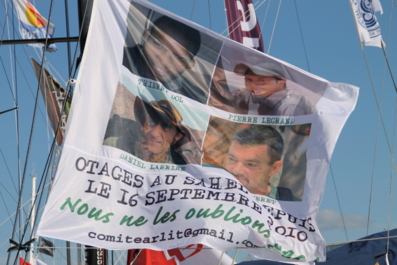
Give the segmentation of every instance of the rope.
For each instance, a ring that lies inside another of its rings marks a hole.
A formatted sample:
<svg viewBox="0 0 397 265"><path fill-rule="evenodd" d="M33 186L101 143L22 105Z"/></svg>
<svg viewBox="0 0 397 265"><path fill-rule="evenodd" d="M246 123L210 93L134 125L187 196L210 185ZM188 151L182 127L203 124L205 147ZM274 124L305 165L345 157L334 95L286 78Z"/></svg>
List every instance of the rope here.
<svg viewBox="0 0 397 265"><path fill-rule="evenodd" d="M375 145L374 156L372 172L371 183L370 197L368 214L367 227L367 235L369 235L369 229L370 217L372 202L372 194L374 181L375 167L377 148L379 129L379 125L380 121L378 118L376 133L375 139L376 139ZM385 73L385 65L383 72L382 84L380 97L381 99L380 105L382 106L382 101L384 89ZM389 21L388 34L387 33L388 38L387 42L389 42L390 36L390 32L392 17L393 3L392 3L390 19ZM382 49L385 55L386 51L383 46L383 40L382 43ZM385 57L387 57L386 54Z"/></svg>
<svg viewBox="0 0 397 265"><path fill-rule="evenodd" d="M393 73L390 66L389 62L389 58L388 60L384 45L383 44L383 40L381 43L383 54L385 56L385 60L387 65L387 69L389 69L391 79L393 83L394 89L397 93L397 88L396 81L394 81L394 78Z"/></svg>
<svg viewBox="0 0 397 265"><path fill-rule="evenodd" d="M194 12L196 3L196 0L194 0L194 1L191 14L190 17L189 21L190 20L191 21L193 17Z"/></svg>
<svg viewBox="0 0 397 265"><path fill-rule="evenodd" d="M30 134L28 143L28 147L26 155L24 167L22 175L22 179L20 182L20 190L18 200L17 213L16 213L12 236L14 236L17 222L19 215L19 206L21 202L23 189L26 176L27 167L29 160L30 152L33 136L34 128L36 117L38 102L41 79L41 75L40 74L39 79L38 86L36 91L35 104L32 121ZM52 10L53 4L53 0L51 0L48 21L46 39L44 47L47 47L49 35L48 34L48 28L50 25ZM27 229L27 225L25 225L25 230L22 236L21 240L21 244ZM18 250L15 258L14 263L16 263L20 250ZM9 263L10 255L10 253L8 253L7 261L7 265ZM45 53L45 49L43 53L43 57L42 61L44 61ZM19 136L19 129L17 129L17 133ZM16 114L17 116L18 112L17 110ZM16 68L15 71L16 73Z"/></svg>
<svg viewBox="0 0 397 265"><path fill-rule="evenodd" d="M303 35L302 27L301 26L300 19L297 7L296 0L294 0L295 8L297 16L298 24L300 31L301 38L302 42L305 55L306 63L307 63L308 71L311 72L310 69L310 67L307 54L305 43Z"/></svg>
<svg viewBox="0 0 397 265"><path fill-rule="evenodd" d="M208 4L209 18L210 28L212 31L212 24L211 13L211 9L210 0L208 0Z"/></svg>
<svg viewBox="0 0 397 265"><path fill-rule="evenodd" d="M396 92L397 92L397 87L396 83L394 79L393 73L392 73L390 65L388 59L385 49L383 42L382 40L381 45L381 47L384 54L385 60L388 67L393 84L394 87Z"/></svg>
<svg viewBox="0 0 397 265"><path fill-rule="evenodd" d="M369 200L369 205L367 223L367 233L365 234L369 235L369 228L371 212L372 201L373 189L375 174L376 155L377 151L378 141L379 133L379 129L380 119L378 118L376 130L375 143L374 153L373 160L372 172L371 179L371 184ZM381 96L383 93L383 87L382 85Z"/></svg>
<svg viewBox="0 0 397 265"><path fill-rule="evenodd" d="M50 152L47 158L45 169L39 185L37 186L41 187L45 183L49 176L50 162L51 157L53 157L53 153L55 149L55 143L57 138L57 134L59 130L60 123L59 121L55 136L53 140L52 147L50 148ZM25 179L27 163L30 151L31 140L32 138L35 121L37 106L38 93L40 86L42 74L39 77L39 82L37 91L36 96L36 100L33 119L31 129L32 127L29 142L27 156L24 170L23 179ZM25 225L23 235L22 237L23 239L28 228L29 223L28 221ZM69 72L69 80L71 77L70 56L68 56L69 68L68 66ZM41 195L40 196L38 205L40 206L43 198L43 193L36 192ZM45 50L42 56L42 63L41 67L43 68L43 63L45 60ZM73 62L77 61L76 60L77 48L77 44L75 50ZM64 103L62 114L63 113L66 105L66 99ZM32 219L31 218L32 211L30 211L28 220ZM37 194L33 204L36 206ZM70 83L68 85L67 93L69 93ZM50 13L51 15L52 7L52 3L51 1ZM31 239L33 236L33 230L30 237ZM34 226L36 225L37 219L34 222ZM15 218L18 219L18 213ZM79 41L81 35L79 33ZM16 224L14 221L14 228ZM10 252L8 256L10 258ZM19 251L16 256L17 258ZM49 14L49 18L51 17ZM23 184L22 187L23 189ZM8 263L9 259L7 262Z"/></svg>
<svg viewBox="0 0 397 265"><path fill-rule="evenodd" d="M393 167L395 172L397 172L397 167L395 161L394 155L391 147L389 137L388 137L384 121L380 109L380 105L377 97L376 94L372 78L369 68L368 62L362 45L361 46L367 70L370 80L372 90L376 105L377 109L380 119L383 131L384 132L387 144Z"/></svg>
<svg viewBox="0 0 397 265"><path fill-rule="evenodd" d="M332 167L330 164L330 170L334 186L337 199L338 205L341 215L341 217L343 225L346 238L347 242L349 240L348 238L347 231L343 215L340 202L339 197L336 186L335 179L333 173Z"/></svg>
<svg viewBox="0 0 397 265"><path fill-rule="evenodd" d="M391 167L390 178L389 198L388 217L388 224L387 235L389 238L390 234L390 228L391 216L392 202L393 204L392 196L393 192L392 191L393 175L393 171ZM393 76L387 57L387 49L384 48L383 41L381 42L382 48L382 50L384 54L386 61L392 80L395 89L397 92L397 89ZM393 143L393 147L395 144L396 133L397 111L397 101L395 105L394 122ZM388 44L389 42L390 37L390 33L393 11L393 3L392 1L391 7L389 24L387 37L388 35ZM388 256L390 245L390 241L388 237L386 247L386 263L389 264L389 260Z"/></svg>
<svg viewBox="0 0 397 265"><path fill-rule="evenodd" d="M235 263L237 256L239 250L237 248L236 251L233 257L232 264L236 264Z"/></svg>
<svg viewBox="0 0 397 265"><path fill-rule="evenodd" d="M264 27L265 21L267 17L268 12L270 8L270 6L271 0L269 0L268 3L265 13L263 20L263 21L260 28L262 34L262 28Z"/></svg>
<svg viewBox="0 0 397 265"><path fill-rule="evenodd" d="M276 15L275 22L273 26L272 33L270 38L268 51L267 54L270 54L270 50L272 41L274 35L275 29L279 14L282 1L283 0L280 0L279 3L279 4Z"/></svg>
<svg viewBox="0 0 397 265"><path fill-rule="evenodd" d="M390 178L389 196L388 215L388 222L387 235L389 238L390 234L391 215L393 200L393 189L392 191L393 183L393 172L391 167ZM393 141L393 147L395 144L396 135L397 111L397 100L395 105L394 122ZM390 241L388 237L386 245L386 253L390 252L389 251L390 245Z"/></svg>

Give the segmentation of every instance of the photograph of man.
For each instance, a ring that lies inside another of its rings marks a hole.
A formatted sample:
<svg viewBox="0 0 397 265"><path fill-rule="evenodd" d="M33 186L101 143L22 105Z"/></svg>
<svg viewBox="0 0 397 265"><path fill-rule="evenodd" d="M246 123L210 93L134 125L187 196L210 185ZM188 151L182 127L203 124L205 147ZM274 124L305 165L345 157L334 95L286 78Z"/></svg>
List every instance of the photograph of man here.
<svg viewBox="0 0 397 265"><path fill-rule="evenodd" d="M313 106L310 100L295 90L289 90L287 87L287 79L284 77L283 70L275 64L269 63L250 64L248 63L238 63L234 68L234 73L244 77L245 88L237 90L232 92L236 107L247 111L248 112L243 114L264 115L291 116L295 116L311 114L313 110Z"/></svg>
<svg viewBox="0 0 397 265"><path fill-rule="evenodd" d="M131 47L125 47L123 61L123 65L128 68L131 72L137 75L155 80L160 81L165 88L205 104L208 97L208 86L203 75L191 71L183 77L182 75L185 71L194 67L196 63L195 57L200 48L201 42L201 36L199 31L169 17L165 16L161 16L153 22L148 21L149 27L138 37L132 35L137 33L132 29L128 29L127 35L130 34L132 39L137 39L140 44L136 44Z"/></svg>
<svg viewBox="0 0 397 265"><path fill-rule="evenodd" d="M118 115L114 115L110 120L108 126L115 132L107 132L107 135L114 135L107 137L104 141L104 145L116 147L129 153L145 161L160 163L179 164L186 164L186 161L174 149L174 145L183 137L189 137L188 132L182 123L183 119L180 113L170 101L164 100L147 102L143 101L140 97L136 97L134 107L136 121L119 117Z"/></svg>
<svg viewBox="0 0 397 265"><path fill-rule="evenodd" d="M254 194L263 195L279 200L292 201L299 200L293 196L290 189L282 187L275 187L270 182L270 178L281 170L283 166L282 157L284 145L282 137L278 131L271 126L263 125L253 125L239 131L234 134L229 148L225 165L225 169L238 179L244 186L249 191Z"/></svg>

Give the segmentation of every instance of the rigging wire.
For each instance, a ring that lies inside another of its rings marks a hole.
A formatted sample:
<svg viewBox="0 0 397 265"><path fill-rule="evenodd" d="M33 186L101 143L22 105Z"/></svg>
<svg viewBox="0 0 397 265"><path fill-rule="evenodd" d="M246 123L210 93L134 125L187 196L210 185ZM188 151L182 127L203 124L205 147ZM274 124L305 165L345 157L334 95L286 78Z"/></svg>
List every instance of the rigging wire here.
<svg viewBox="0 0 397 265"><path fill-rule="evenodd" d="M12 175L7 162L5 158L1 148L0 147L0 152L2 157L7 169L8 174L10 178L12 184L14 188L15 192L17 192L17 188L14 181L12 177ZM9 192L9 190L5 188L6 191ZM10 197L12 197L11 195L10 193Z"/></svg>
<svg viewBox="0 0 397 265"><path fill-rule="evenodd" d="M378 98L377 98L374 85L367 58L362 44L360 44L362 52L365 62L366 67L370 81L371 87L375 101L377 109L379 119L382 129L384 133L391 160L392 171L397 172L397 167L395 162L394 153L391 146L390 141L388 136L383 118L381 111L380 104Z"/></svg>
<svg viewBox="0 0 397 265"><path fill-rule="evenodd" d="M67 37L69 40L70 36L69 22L68 5L68 0L64 0L65 6L65 11L66 25L66 29ZM68 57L67 55L68 61L68 75L71 76L72 69L71 66L71 60L70 55L71 51L70 42L67 42L67 51Z"/></svg>
<svg viewBox="0 0 397 265"><path fill-rule="evenodd" d="M306 62L308 69L309 72L311 72L308 57L306 47L303 35L303 32L301 24L298 10L296 2L296 0L294 0L294 4L297 16L298 24L300 32L302 42L305 56Z"/></svg>
<svg viewBox="0 0 397 265"><path fill-rule="evenodd" d="M196 0L194 0L192 9L190 17L189 21L190 20L191 21L193 17L194 12L196 3Z"/></svg>
<svg viewBox="0 0 397 265"><path fill-rule="evenodd" d="M46 177L42 177L41 180L39 187L41 187L42 184L44 179L48 179L49 166L50 164L49 162L51 157L53 157L53 153L55 148L55 142L57 138L57 135L55 135L52 146L50 152L50 154L48 155L46 164L45 169L42 174L47 176ZM76 61L77 47L76 45L76 49L74 57L74 63ZM43 192L41 194L38 205L41 205L42 196ZM28 227L28 224L25 225L24 234L24 236ZM45 56L45 51L43 54L42 63L42 68ZM66 104L65 100L63 108L63 113L65 110ZM59 131L60 121L58 124L58 130L56 130L56 133L60 132ZM36 97L36 101L35 108L36 110L38 94ZM32 127L31 134L32 136L33 128L34 122L32 122ZM40 75L39 82L39 88L40 86L41 80L40 80L42 75ZM36 196L34 204L35 206L36 204L37 194ZM25 167L26 169L27 162L25 163ZM69 87L71 86L68 86L68 93L69 91ZM29 140L29 147L31 142ZM30 215L33 214L31 210ZM51 7L50 9L50 15L51 13ZM70 60L70 55L68 59L68 60ZM69 71L71 69L71 67L69 67ZM33 235L33 231L31 236L32 237ZM81 35L80 33L79 37L79 39ZM71 75L70 71L69 76ZM70 65L70 61L69 61L69 65ZM27 157L26 162L28 159ZM26 171L27 170L23 171L26 172ZM35 193L38 194L38 193L39 192ZM24 175L25 177L25 172Z"/></svg>
<svg viewBox="0 0 397 265"><path fill-rule="evenodd" d="M379 133L380 119L378 118L376 130L375 140L375 144L374 153L372 170L371 181L371 185L369 197L369 205L367 223L367 231L366 235L369 235L369 228L371 212L372 200L373 190L375 174L376 155L377 151ZM381 98L382 100L383 90L384 92L383 87L382 85L381 96ZM382 106L382 101L381 104Z"/></svg>
<svg viewBox="0 0 397 265"><path fill-rule="evenodd" d="M393 200L392 199L393 191L392 193L393 181L393 171L391 166L390 179L389 197L388 218L388 224L387 235L389 238L390 234L391 212ZM382 41L381 46L382 44L382 50L384 54L389 71L396 91L397 91L397 89L389 63L387 59L387 50L384 46ZM397 109L397 97L396 100L394 117L393 148L394 151L396 135ZM388 30L388 43L389 43L392 18L393 14L393 2L391 6L389 25ZM388 264L388 256L390 245L390 240L388 237L386 245L386 261Z"/></svg>
<svg viewBox="0 0 397 265"><path fill-rule="evenodd" d="M34 108L30 134L28 144L24 167L22 175L22 178L20 182L20 190L18 200L18 206L20 205L22 198L22 193L26 176L27 166L28 165L32 141L36 118L39 94L41 80L41 76L40 74L35 100L35 104ZM53 0L51 0L49 14L48 18L47 31L48 32L48 28L50 25L52 11L53 5ZM19 214L19 207L17 207L17 212L16 217L13 228L13 232L12 237L14 237L14 234ZM46 37L46 39L44 47L47 47L49 36L47 32ZM7 259L7 265L9 262L9 260L11 256L9 251ZM17 260L17 258L20 250L18 250L15 259L14 264ZM21 243L24 237L25 232L24 233L20 239ZM43 53L43 57L42 61L44 60L45 54L45 49ZM17 132L19 136L19 128ZM27 229L25 225L25 231ZM16 74L16 70L15 68L15 72ZM16 53L15 56L16 58Z"/></svg>
<svg viewBox="0 0 397 265"><path fill-rule="evenodd" d="M268 12L270 8L270 6L271 0L268 0L268 3L265 13L260 29L261 33L261 38L263 34L262 35L263 30L261 30L265 27L264 26L267 16Z"/></svg>
<svg viewBox="0 0 397 265"><path fill-rule="evenodd" d="M348 237L346 225L344 218L342 209L338 192L337 193L337 188L335 180L335 178L332 167L332 165L330 162L330 171L334 187L336 195L338 206L340 212L343 225L344 232L346 237L346 240L349 240ZM301 25L300 18L297 6L296 0L294 0L294 5L297 17L300 34L303 46L304 53L307 66L308 72L311 72L308 56L304 39L303 34L302 26Z"/></svg>
<svg viewBox="0 0 397 265"><path fill-rule="evenodd" d="M390 246L390 240L389 238L390 234L391 214L392 207L393 201L393 188L392 190L393 184L393 172L392 168L391 168L389 184L390 185L389 190L388 217L388 222L387 235L388 237L386 245L386 257L388 260L388 254ZM394 123L393 142L393 147L395 147L396 132L397 112L397 101L396 99L394 118Z"/></svg>
<svg viewBox="0 0 397 265"><path fill-rule="evenodd" d="M377 109L380 119L383 131L384 132L390 156L392 161L392 165L395 172L397 172L397 168L393 151L391 147L390 141L388 136L387 133L385 125L381 111L380 104L378 98L377 98L374 85L367 58L362 44L361 43L361 48L365 62L367 70L370 80L371 86Z"/></svg>
<svg viewBox="0 0 397 265"><path fill-rule="evenodd" d="M15 233L16 226L19 219L19 223L21 226L22 218L20 218L19 206L21 205L22 195L22 190L23 190L22 186L23 181L21 180L20 149L20 144L19 121L19 112L17 109L14 113L15 117L16 137L17 162L18 176L18 196L17 211L15 216L15 220L13 224L13 228L12 237L14 237ZM14 91L15 98L14 103L14 107L19 107L18 87L17 78L16 63L14 63L12 68L10 68L15 70L10 72L14 74L12 74L12 87ZM14 44L13 48L14 54L14 62L16 62L16 47ZM11 4L11 10L15 11L15 4L13 1ZM12 18L12 25L15 25L15 14ZM15 30L13 30L12 33L14 40L15 38ZM9 262L10 254L7 258L7 263ZM9 47L10 53L13 47ZM22 240L21 236L19 239ZM8 33L9 37L11 35ZM12 66L12 59L11 64Z"/></svg>
<svg viewBox="0 0 397 265"><path fill-rule="evenodd" d="M341 217L344 229L345 234L347 241L349 240L348 237L346 226L344 219L343 213L342 211L340 202L339 197L337 190L336 184L332 168L331 164L330 166L330 170L334 186L337 199L338 205L341 215Z"/></svg>
<svg viewBox="0 0 397 265"><path fill-rule="evenodd" d="M212 24L211 13L211 9L210 0L208 0L208 5L209 19L210 28L212 31Z"/></svg>
<svg viewBox="0 0 397 265"><path fill-rule="evenodd" d="M279 4L276 15L275 22L273 26L273 28L269 42L269 47L267 53L268 54L270 54L271 43L272 43L273 38L276 26L278 19L279 14L281 6L282 0L280 0L279 3Z"/></svg>
<svg viewBox="0 0 397 265"><path fill-rule="evenodd" d="M367 235L369 235L369 228L371 212L372 202L372 195L374 182L375 168L376 157L378 141L380 119L378 117L375 140L376 138L375 145L374 155L372 171L371 182L370 196L368 213L367 226ZM386 64L384 67L383 74L381 90L380 99L380 106L382 106L384 87L386 68ZM387 43L389 43L390 37L391 36L390 31L392 23L393 6L393 2L392 0L391 7L391 11L388 29L387 38ZM384 53L386 52L387 54L387 48L385 49L384 50L382 46L382 49Z"/></svg>
<svg viewBox="0 0 397 265"><path fill-rule="evenodd" d="M235 254L233 257L232 264L236 264L235 263L237 256L239 250L237 248Z"/></svg>
<svg viewBox="0 0 397 265"><path fill-rule="evenodd" d="M73 75L69 75L68 80L66 92L66 93L68 96L71 92L71 82L70 82L73 76L74 77L76 75L77 71L77 64L78 56L77 58L78 45L76 45L74 54L72 62L73 67L74 66L76 65ZM84 9L84 12L81 25L83 25L87 15L88 5L88 1L86 1L86 5ZM77 44L78 43L80 43L83 29L83 26L82 26L79 31ZM81 56L83 55L82 53Z"/></svg>
<svg viewBox="0 0 397 265"><path fill-rule="evenodd" d="M385 60L389 70L392 81L394 87L396 92L397 92L397 86L392 72L391 69L385 48L383 44L383 42L381 42L382 50L384 54Z"/></svg>

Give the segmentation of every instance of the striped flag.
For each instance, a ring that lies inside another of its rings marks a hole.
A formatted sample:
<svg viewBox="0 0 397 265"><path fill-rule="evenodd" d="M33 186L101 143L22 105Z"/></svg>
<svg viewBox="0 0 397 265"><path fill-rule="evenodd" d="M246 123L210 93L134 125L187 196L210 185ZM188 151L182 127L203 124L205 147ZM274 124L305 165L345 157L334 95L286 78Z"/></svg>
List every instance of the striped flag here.
<svg viewBox="0 0 397 265"><path fill-rule="evenodd" d="M375 15L376 12L380 12L380 14L383 14L383 10L381 4L379 0L371 0L373 1L365 0L350 0L350 3L355 21L360 41L364 43L367 46L375 46L381 48L383 43L381 34L380 25Z"/></svg>
<svg viewBox="0 0 397 265"><path fill-rule="evenodd" d="M14 0L18 15L19 19L19 27L20 33L23 39L33 39L48 38L52 38L55 28L53 24L48 22L36 9L29 1L25 0ZM45 48L51 52L57 49L54 43ZM34 44L29 44L30 46L42 48L45 45L36 43Z"/></svg>

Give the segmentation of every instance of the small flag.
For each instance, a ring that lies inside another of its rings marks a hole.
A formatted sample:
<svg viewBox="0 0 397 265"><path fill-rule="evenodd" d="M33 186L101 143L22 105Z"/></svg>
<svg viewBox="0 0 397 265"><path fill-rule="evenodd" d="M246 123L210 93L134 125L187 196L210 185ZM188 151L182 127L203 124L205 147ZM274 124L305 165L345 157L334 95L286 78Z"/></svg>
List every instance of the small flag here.
<svg viewBox="0 0 397 265"><path fill-rule="evenodd" d="M39 239L38 247L38 251L42 253L53 257L54 253L54 244L52 242L41 237Z"/></svg>
<svg viewBox="0 0 397 265"><path fill-rule="evenodd" d="M370 1L366 0L350 0L351 6L355 20L360 42L364 42L365 46L375 46L381 48L383 43L381 35L380 25L375 15L376 12L380 12L380 14L383 14L383 10L379 0L374 0Z"/></svg>
<svg viewBox="0 0 397 265"><path fill-rule="evenodd" d="M29 1L25 0L14 0L16 7L19 19L19 27L20 33L23 39L33 39L48 38L52 38L55 28L53 24L48 22L36 9ZM56 47L54 43L45 48L48 52L56 51ZM34 44L29 44L30 46L43 48L44 44L36 43Z"/></svg>
<svg viewBox="0 0 397 265"><path fill-rule="evenodd" d="M31 263L26 262L21 256L19 259L20 263L18 264L23 265L31 265Z"/></svg>

